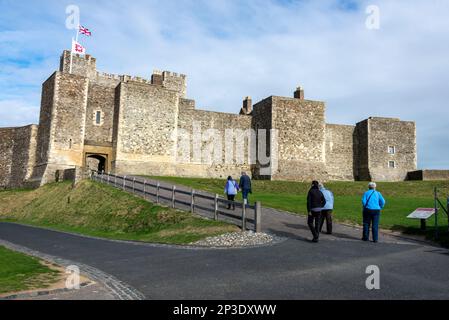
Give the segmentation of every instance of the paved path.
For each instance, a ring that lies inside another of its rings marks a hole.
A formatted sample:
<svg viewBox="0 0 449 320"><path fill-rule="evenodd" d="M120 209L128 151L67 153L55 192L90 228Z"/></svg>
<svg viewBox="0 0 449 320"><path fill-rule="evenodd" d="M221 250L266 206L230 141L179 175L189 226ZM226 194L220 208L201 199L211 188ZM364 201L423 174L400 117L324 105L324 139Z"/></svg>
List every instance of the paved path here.
<svg viewBox="0 0 449 320"><path fill-rule="evenodd" d="M143 294L148 299L394 299L449 299L449 250L408 243L382 243L376 244L343 239L324 239L318 244L312 244L299 236L273 246L245 249L214 250L210 249L188 249L95 239L36 228L0 222L0 239L85 266L113 276ZM370 291L365 288L366 268L370 265L376 265L380 268L381 290Z"/></svg>

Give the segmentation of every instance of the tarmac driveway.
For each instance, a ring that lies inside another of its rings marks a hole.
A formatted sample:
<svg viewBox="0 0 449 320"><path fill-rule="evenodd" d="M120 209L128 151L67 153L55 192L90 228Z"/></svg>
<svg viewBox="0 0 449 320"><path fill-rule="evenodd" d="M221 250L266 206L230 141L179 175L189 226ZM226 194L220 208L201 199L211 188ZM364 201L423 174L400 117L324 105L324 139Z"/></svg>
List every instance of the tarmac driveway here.
<svg viewBox="0 0 449 320"><path fill-rule="evenodd" d="M292 237L281 243L271 246L243 249L194 249L104 240L91 238L9 223L0 223L0 239L49 255L72 261L101 270L136 289L148 299L335 299L449 299L449 250L405 241L386 241L376 244L363 242L350 237L324 237L318 245L289 232ZM370 264L380 267L380 290L368 290L364 284L368 276L365 272ZM291 222L287 227L294 231L299 226Z"/></svg>

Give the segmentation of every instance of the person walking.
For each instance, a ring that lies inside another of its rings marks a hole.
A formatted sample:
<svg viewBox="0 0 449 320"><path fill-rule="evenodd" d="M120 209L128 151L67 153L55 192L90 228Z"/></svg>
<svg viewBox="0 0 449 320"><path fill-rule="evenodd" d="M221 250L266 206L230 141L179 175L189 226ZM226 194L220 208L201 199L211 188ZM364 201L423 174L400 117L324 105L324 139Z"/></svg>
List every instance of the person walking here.
<svg viewBox="0 0 449 320"><path fill-rule="evenodd" d="M363 241L369 241L369 237L370 227L372 227L372 239L374 243L378 243L378 230L380 218L381 210L385 207L386 202L381 193L376 190L377 186L375 182L370 182L368 186L369 190L365 192L362 199L363 209Z"/></svg>
<svg viewBox="0 0 449 320"><path fill-rule="evenodd" d="M326 205L326 201L324 195L319 189L319 181L313 181L311 188L308 193L307 200L308 221L308 225L313 235L313 242L317 243L319 240L320 229L321 217L321 212L322 208Z"/></svg>
<svg viewBox="0 0 449 320"><path fill-rule="evenodd" d="M242 191L242 196L245 203L245 200L247 205L249 203L248 199L248 195L251 194L252 194L252 188L251 181L250 177L245 173L247 172L242 172L242 175L240 179L239 186Z"/></svg>
<svg viewBox="0 0 449 320"><path fill-rule="evenodd" d="M228 204L228 208L226 209L230 210L232 205L232 210L235 210L235 205L234 200L235 202L235 197L237 194L239 190L239 187L236 181L230 176L229 176L226 183L224 192L227 196L227 199L228 201L232 201L232 203L230 202Z"/></svg>
<svg viewBox="0 0 449 320"><path fill-rule="evenodd" d="M326 228L327 234L331 235L332 233L332 216L334 204L334 196L332 192L330 190L326 189L324 185L320 183L319 188L320 190L323 194L326 201L326 203L323 207L321 213L321 219L319 232L322 233L323 225L324 227L324 223L326 220Z"/></svg>

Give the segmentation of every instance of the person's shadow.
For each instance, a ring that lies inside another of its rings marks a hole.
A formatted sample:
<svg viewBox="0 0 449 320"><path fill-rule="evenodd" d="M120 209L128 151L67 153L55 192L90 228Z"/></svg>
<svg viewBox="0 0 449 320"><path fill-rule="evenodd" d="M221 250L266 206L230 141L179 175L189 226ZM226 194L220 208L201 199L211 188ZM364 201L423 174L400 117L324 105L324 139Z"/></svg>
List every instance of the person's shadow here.
<svg viewBox="0 0 449 320"><path fill-rule="evenodd" d="M307 242L312 242L312 240L305 237L300 236L296 234L285 231L274 230L272 229L268 229L267 231L278 236L291 239Z"/></svg>
<svg viewBox="0 0 449 320"><path fill-rule="evenodd" d="M333 236L337 238L352 240L360 240L360 238L354 236L346 235L348 234L337 233L333 232L331 236ZM294 224L284 223L284 224L286 227L294 229L309 230L309 227L306 225L298 224ZM321 235L328 235L324 232L322 232ZM291 233L290 233L288 234L292 234L295 237L300 237Z"/></svg>

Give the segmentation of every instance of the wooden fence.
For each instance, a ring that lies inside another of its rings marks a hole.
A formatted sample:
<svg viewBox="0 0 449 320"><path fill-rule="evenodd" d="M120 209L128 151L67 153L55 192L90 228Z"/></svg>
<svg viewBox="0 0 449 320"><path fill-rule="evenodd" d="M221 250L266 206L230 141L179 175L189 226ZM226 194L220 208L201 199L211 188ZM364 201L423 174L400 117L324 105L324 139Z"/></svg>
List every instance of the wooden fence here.
<svg viewBox="0 0 449 320"><path fill-rule="evenodd" d="M229 201L218 195L212 196L203 192L194 190L184 190L173 185L159 181L151 180L147 180L139 177L114 175L109 173L99 173L93 172L91 176L92 180L105 183L128 192L141 196L147 200L154 200L154 202L167 204L174 208L185 210L216 220L223 220L240 226L242 231L251 230L257 232L261 232L261 223L262 207L261 202L257 202L253 205L247 204L243 202L233 201ZM235 206L236 210L228 210L222 205Z"/></svg>

